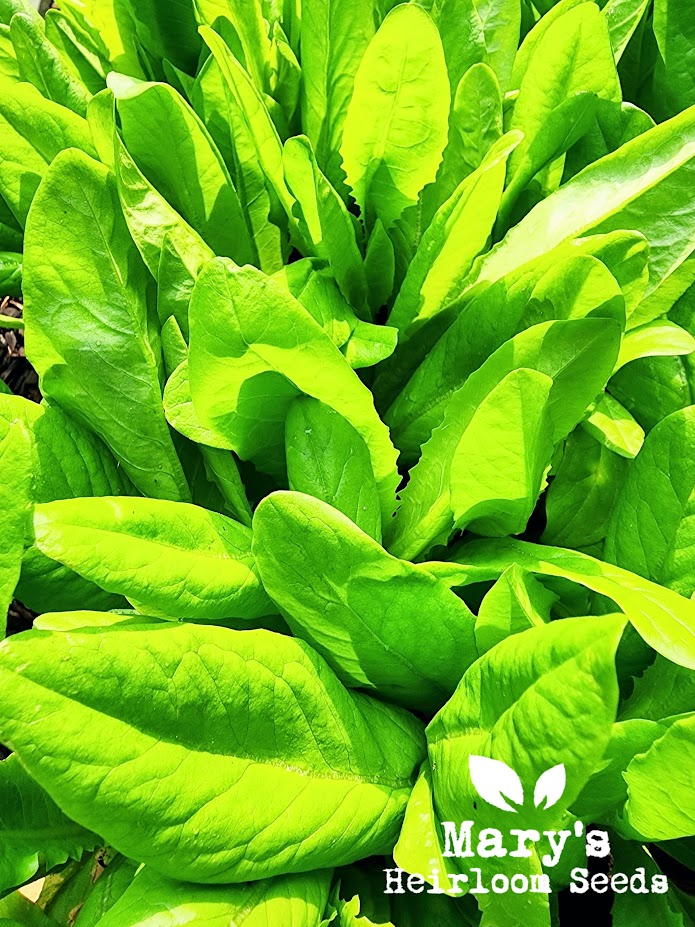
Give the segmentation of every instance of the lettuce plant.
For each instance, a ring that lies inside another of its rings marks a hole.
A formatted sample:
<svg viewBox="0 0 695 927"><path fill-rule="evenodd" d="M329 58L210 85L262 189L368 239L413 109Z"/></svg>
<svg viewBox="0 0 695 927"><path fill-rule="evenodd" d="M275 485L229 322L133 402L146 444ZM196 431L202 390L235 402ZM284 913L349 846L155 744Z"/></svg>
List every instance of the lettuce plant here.
<svg viewBox="0 0 695 927"><path fill-rule="evenodd" d="M0 652L0 923L38 927L172 927L185 923L291 927L546 927L569 924L589 897L607 902L614 927L693 925L695 908L684 873L695 864L695 541L695 86L692 0L283 0L62 0L42 18L25 0L0 0L0 296L22 294L26 354L40 377L42 404L0 391L0 618L15 599L36 614L32 630L7 636ZM17 890L46 876L37 904Z"/></svg>

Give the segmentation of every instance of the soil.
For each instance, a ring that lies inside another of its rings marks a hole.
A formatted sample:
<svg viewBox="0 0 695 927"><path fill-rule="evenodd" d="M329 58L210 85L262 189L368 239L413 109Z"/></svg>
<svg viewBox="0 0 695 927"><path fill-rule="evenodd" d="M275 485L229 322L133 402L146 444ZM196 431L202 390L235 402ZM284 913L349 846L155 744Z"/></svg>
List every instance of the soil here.
<svg viewBox="0 0 695 927"><path fill-rule="evenodd" d="M41 401L37 375L27 359L24 350L24 338L23 331L3 328L0 323L0 377L15 394L37 402ZM18 300L7 297L0 300L0 314L16 318L22 318L22 303Z"/></svg>

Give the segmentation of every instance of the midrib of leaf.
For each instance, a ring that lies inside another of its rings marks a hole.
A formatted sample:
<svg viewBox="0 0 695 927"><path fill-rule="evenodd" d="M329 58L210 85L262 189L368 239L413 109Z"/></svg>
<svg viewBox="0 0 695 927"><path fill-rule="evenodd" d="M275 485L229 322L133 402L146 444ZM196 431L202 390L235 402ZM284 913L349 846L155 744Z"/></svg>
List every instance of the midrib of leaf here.
<svg viewBox="0 0 695 927"><path fill-rule="evenodd" d="M330 116L330 109L329 76L332 48L331 39L332 7L333 0L325 0L325 23L326 31L325 56L323 72L323 83L321 88L322 92L324 111L322 123L326 130L325 136L329 149L332 142L332 128ZM317 144L317 149L319 146L318 142L324 134L321 130ZM351 0L351 2L359 2L359 0Z"/></svg>
<svg viewBox="0 0 695 927"><path fill-rule="evenodd" d="M220 560L238 561L253 560L251 550L237 556L230 555L226 549L222 552L210 551L209 547L205 546L187 548L178 546L166 540L152 540L144 538L133 537L125 532L114 529L94 527L70 523L65 523L68 529L78 529L82 531L107 536L115 535L139 545L141 544L147 547L161 548L174 551L182 555L191 554L200 559L216 562Z"/></svg>
<svg viewBox="0 0 695 927"><path fill-rule="evenodd" d="M403 85L403 75L405 68L409 49L407 45L401 57L398 80L395 92L391 93L392 100L384 131L376 149L376 157L371 158L365 174L365 207L374 176L383 162L387 143L391 130L392 123L397 111ZM384 92L380 85L379 90Z"/></svg>
<svg viewBox="0 0 695 927"><path fill-rule="evenodd" d="M133 324L133 333L136 337L146 363L147 376L152 394L161 397L162 393L157 370L157 364L152 346L144 336L138 316L134 313L128 286L117 262L113 251L103 229L102 223L99 219L89 198L85 196L84 199L89 213L98 229L108 260L125 298L124 300L128 314ZM164 443L167 457L172 461L172 455ZM179 482L174 473L170 474L175 483ZM161 424L159 414L156 419ZM91 309L86 311L91 315Z"/></svg>
<svg viewBox="0 0 695 927"><path fill-rule="evenodd" d="M57 691L45 684L27 676L22 676L23 680L40 689L71 703L76 704L95 715L104 715L129 730L133 730L152 741L151 750L163 743L182 751L206 757L240 761L261 766L266 766L312 779L361 783L395 790L410 786L410 778L388 778L380 775L366 776L340 770L332 775L328 772L283 762L266 757L258 757L238 751L231 753L216 752L187 744L176 738L166 738L121 718L115 714L93 706ZM205 665L197 650L188 650L186 656L196 655L204 667ZM131 760L127 760L112 768L128 764ZM281 679L276 674L271 673L277 679ZM143 750L139 756L145 755ZM348 699L350 694L346 692Z"/></svg>

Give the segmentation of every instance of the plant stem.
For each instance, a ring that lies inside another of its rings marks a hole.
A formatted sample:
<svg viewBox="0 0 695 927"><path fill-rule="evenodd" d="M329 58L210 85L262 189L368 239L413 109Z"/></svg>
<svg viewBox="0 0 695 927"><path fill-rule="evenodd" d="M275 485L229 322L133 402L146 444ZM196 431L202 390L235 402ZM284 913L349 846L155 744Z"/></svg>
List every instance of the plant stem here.
<svg viewBox="0 0 695 927"><path fill-rule="evenodd" d="M0 329L24 330L25 324L23 319L9 316L0 313Z"/></svg>

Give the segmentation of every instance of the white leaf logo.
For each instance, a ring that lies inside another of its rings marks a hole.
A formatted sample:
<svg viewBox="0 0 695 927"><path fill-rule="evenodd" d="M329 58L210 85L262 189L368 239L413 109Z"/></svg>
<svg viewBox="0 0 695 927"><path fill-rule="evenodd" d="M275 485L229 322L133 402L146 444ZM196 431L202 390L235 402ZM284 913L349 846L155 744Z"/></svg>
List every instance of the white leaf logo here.
<svg viewBox="0 0 695 927"><path fill-rule="evenodd" d="M479 795L490 804L504 811L517 812L518 809L509 804L507 798L519 806L523 805L524 801L523 787L520 778L514 770L502 762L481 756L471 755L469 759L469 768L472 782Z"/></svg>
<svg viewBox="0 0 695 927"><path fill-rule="evenodd" d="M542 774L537 781L534 792L534 803L537 808L542 806L542 810L547 810L556 804L561 798L564 792L566 785L566 773L564 764L561 764L549 769Z"/></svg>

